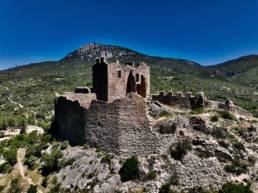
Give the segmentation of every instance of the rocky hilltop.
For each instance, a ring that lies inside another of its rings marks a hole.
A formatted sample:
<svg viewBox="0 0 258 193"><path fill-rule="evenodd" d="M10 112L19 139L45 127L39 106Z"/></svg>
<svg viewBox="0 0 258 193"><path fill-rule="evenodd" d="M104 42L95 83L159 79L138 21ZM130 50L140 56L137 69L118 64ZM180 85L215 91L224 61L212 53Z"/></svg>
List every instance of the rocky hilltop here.
<svg viewBox="0 0 258 193"><path fill-rule="evenodd" d="M147 57L147 56L132 50L125 48L117 46L108 45L96 43L91 43L82 46L74 51L68 54L65 58L65 59L72 58L77 58L84 59L88 61L93 61L97 58L102 57L104 57L108 59L117 59L126 58L143 57Z"/></svg>

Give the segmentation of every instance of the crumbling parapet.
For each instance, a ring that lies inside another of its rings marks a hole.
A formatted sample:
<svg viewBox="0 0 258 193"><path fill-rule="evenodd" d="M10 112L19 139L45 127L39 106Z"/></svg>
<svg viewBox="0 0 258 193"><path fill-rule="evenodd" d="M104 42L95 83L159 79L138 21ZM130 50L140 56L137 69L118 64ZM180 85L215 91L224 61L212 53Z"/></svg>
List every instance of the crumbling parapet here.
<svg viewBox="0 0 258 193"><path fill-rule="evenodd" d="M190 92L185 93L185 94L181 92L178 92L175 94L171 91L167 93L163 92L158 93L160 94L155 94L151 96L154 101L158 101L166 105L173 106L190 109L203 108L206 106L207 102L206 98L203 92L198 93L195 95L194 95Z"/></svg>

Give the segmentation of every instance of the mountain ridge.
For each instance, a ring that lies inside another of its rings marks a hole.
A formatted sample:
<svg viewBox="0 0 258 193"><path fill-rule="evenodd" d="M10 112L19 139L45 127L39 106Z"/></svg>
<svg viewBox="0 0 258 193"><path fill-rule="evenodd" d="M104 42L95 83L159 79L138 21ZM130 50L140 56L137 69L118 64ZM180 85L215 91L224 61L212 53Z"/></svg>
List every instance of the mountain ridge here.
<svg viewBox="0 0 258 193"><path fill-rule="evenodd" d="M169 57L155 56L150 55L139 52L132 49L116 45L112 45L99 43L91 43L85 44L74 50L65 55L64 57L59 60L55 61L45 61L21 65L12 68L0 70L0 72L16 69L23 67L27 67L40 64L49 62L51 63L62 62L66 60L77 59L82 59L90 62L94 61L97 57L104 57L108 60L115 61L115 60L128 61L133 60L139 62L136 60L150 60L175 61L182 62L190 65L199 67L210 71L210 73L214 73L217 75L221 75L227 77L231 77L241 72L241 70L231 72L230 69L233 69L235 63L241 63L247 64L244 62L250 62L250 60L255 60L255 63L250 64L245 67L243 71L246 71L253 67L258 67L258 54L252 54L243 56L236 58L231 59L221 63L212 65L206 66L194 61L186 59ZM239 66L238 67L239 70Z"/></svg>
<svg viewBox="0 0 258 193"><path fill-rule="evenodd" d="M22 111L21 114L29 111L32 117L36 113L41 114L37 117L51 116L53 105L52 100L56 93L60 93L74 89L77 85L86 86L92 86L91 67L95 58L101 56L101 52L105 56L109 56L108 61L112 61L118 60L122 63L127 62L145 62L150 66L151 72L151 93L163 91L174 91L191 92L196 93L201 91L205 92L207 97L212 100L224 100L229 97L235 104L258 114L258 102L257 98L258 94L258 65L256 65L256 56L252 57L242 58L236 60L241 72L233 76L227 73L222 72L230 72L237 68L229 67L225 70L219 66L211 67L203 66L189 60L170 58L165 58L145 55L139 52L118 46L104 45L86 45L75 50L59 61L50 61L20 66L6 70L0 72L0 110L11 116L15 113ZM16 103L23 105L23 110L16 106ZM241 71L242 67L249 66ZM233 59L230 66L234 65Z"/></svg>

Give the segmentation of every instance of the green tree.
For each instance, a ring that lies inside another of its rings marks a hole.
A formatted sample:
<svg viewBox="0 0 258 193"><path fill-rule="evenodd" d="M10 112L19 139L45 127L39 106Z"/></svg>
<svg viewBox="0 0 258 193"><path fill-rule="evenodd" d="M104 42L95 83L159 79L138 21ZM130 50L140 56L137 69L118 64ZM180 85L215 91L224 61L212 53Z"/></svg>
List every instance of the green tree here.
<svg viewBox="0 0 258 193"><path fill-rule="evenodd" d="M132 157L127 159L123 164L122 167L119 172L120 176L121 176L121 180L124 182L136 179L139 177L139 162L136 156L132 156Z"/></svg>

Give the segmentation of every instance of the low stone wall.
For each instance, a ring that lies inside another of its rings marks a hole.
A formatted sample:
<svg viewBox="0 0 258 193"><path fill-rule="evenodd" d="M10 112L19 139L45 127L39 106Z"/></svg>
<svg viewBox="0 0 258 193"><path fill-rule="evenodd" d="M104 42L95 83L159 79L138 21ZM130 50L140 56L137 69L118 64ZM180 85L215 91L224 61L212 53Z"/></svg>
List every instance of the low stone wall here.
<svg viewBox="0 0 258 193"><path fill-rule="evenodd" d="M88 108L86 108L77 101L73 101L63 96L57 97L55 104L55 132L57 137L64 139L69 140L71 144L89 144L90 146L99 147L106 151L122 155L130 155L134 154L138 155L158 153L159 140L155 133L152 131L148 117L147 106L144 98L136 94L132 93L125 98L109 103L97 100L93 100Z"/></svg>
<svg viewBox="0 0 258 193"><path fill-rule="evenodd" d="M184 95L183 93L179 92L175 95L171 92L166 93L164 92L160 92L162 93L152 95L152 98L154 101L158 101L162 103L170 106L174 106L182 108L193 109L204 107L205 107L206 103L206 99L203 93L199 93L195 96L191 95L193 94L189 92Z"/></svg>

